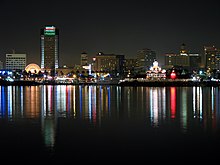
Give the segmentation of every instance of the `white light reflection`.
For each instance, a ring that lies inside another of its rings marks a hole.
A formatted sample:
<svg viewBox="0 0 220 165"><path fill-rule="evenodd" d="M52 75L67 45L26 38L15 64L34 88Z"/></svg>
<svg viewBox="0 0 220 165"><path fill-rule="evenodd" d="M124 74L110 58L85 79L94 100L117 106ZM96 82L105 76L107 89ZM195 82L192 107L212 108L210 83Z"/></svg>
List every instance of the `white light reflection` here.
<svg viewBox="0 0 220 165"><path fill-rule="evenodd" d="M12 117L12 113L13 109L12 104L12 86L8 86L7 88L8 90L8 94L7 92L8 96L8 119L10 120Z"/></svg>
<svg viewBox="0 0 220 165"><path fill-rule="evenodd" d="M53 113L50 112L54 112L54 109L51 108L55 107L54 108L57 106L53 106L54 101L53 98L53 87L44 85L41 90L42 95L41 96L41 100L42 104L41 111L42 112L41 117L41 127L42 135L44 139L44 143L47 148L51 150L53 150L55 144L56 136L56 114L55 117Z"/></svg>
<svg viewBox="0 0 220 165"><path fill-rule="evenodd" d="M24 103L24 97L23 86L20 86L20 97L21 101L20 99L21 103L20 105L21 105L20 109L21 107L21 117L23 117L24 113L24 105L23 107Z"/></svg>
<svg viewBox="0 0 220 165"><path fill-rule="evenodd" d="M46 86L44 85L41 90L42 90L41 93L42 94L41 97L42 109L41 107L42 113L42 117L46 117L47 110L46 103L47 102L46 97Z"/></svg>
<svg viewBox="0 0 220 165"><path fill-rule="evenodd" d="M151 123L153 127L158 127L159 124L158 119L158 95L157 88L150 88L150 111Z"/></svg>
<svg viewBox="0 0 220 165"><path fill-rule="evenodd" d="M202 88L200 87L193 87L193 108L194 118L198 118L202 119L202 113L203 109L202 108L202 102L203 104L202 99Z"/></svg>
<svg viewBox="0 0 220 165"><path fill-rule="evenodd" d="M73 101L72 99L73 103L73 116L75 120L76 117L76 89L74 85L73 88Z"/></svg>
<svg viewBox="0 0 220 165"><path fill-rule="evenodd" d="M57 92L56 96L57 96L55 101L56 101L57 106L57 110L56 110L59 116L62 117L66 117L66 113L67 107L66 109L67 104L66 106L67 102L66 104L67 100L67 87L65 85L61 85L57 87Z"/></svg>
<svg viewBox="0 0 220 165"><path fill-rule="evenodd" d="M107 88L108 102L108 112L109 118L111 115L111 108L110 110L111 106L111 91L109 85Z"/></svg>
<svg viewBox="0 0 220 165"><path fill-rule="evenodd" d="M162 105L163 111L162 109L163 115L163 119L167 118L166 117L166 90L165 86L162 90Z"/></svg>
<svg viewBox="0 0 220 165"><path fill-rule="evenodd" d="M119 117L119 113L121 101L121 87L117 86L116 89L116 96L117 104L116 102L117 111L116 109L117 113L117 119Z"/></svg>
<svg viewBox="0 0 220 165"><path fill-rule="evenodd" d="M90 122L92 121L92 86L89 86L89 92L88 105L88 110L89 108L88 114Z"/></svg>

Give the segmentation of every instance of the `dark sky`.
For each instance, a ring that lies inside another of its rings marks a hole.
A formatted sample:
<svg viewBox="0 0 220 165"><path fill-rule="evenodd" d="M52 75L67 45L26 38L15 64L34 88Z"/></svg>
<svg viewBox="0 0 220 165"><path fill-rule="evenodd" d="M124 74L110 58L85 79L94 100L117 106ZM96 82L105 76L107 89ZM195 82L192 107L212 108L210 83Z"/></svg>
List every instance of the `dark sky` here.
<svg viewBox="0 0 220 165"><path fill-rule="evenodd" d="M20 0L2 0L0 7L0 19L1 23L0 28L0 60L4 61L6 53L11 53L13 48L18 53L27 53L28 57L28 63L34 62L40 64L40 29L47 25L53 25L60 29L60 64L69 66L80 62L80 54L85 50L91 58L99 52L119 54L124 54L126 58L135 57L137 51L143 48L149 48L156 51L159 62L164 63L163 59L164 53L172 52L177 53L182 43L185 43L188 49L192 52L201 52L204 45L215 45L220 48L220 30L219 26L220 16L220 10L219 5L211 0L203 2L189 0L183 1L163 1L159 0L147 1L113 1L115 0L107 1L97 1L93 0L87 1L79 0L81 1L62 0L58 1L36 0L32 1Z"/></svg>

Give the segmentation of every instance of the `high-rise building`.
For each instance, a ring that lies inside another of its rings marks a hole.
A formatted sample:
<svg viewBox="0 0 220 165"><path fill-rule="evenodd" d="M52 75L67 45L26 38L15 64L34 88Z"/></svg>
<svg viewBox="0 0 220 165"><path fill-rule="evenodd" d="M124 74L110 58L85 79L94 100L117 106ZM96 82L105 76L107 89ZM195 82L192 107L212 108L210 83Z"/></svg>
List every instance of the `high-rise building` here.
<svg viewBox="0 0 220 165"><path fill-rule="evenodd" d="M81 66L89 65L88 64L88 56L86 52L82 52L84 53L81 53Z"/></svg>
<svg viewBox="0 0 220 165"><path fill-rule="evenodd" d="M141 49L143 50L139 50L137 53L137 64L139 68L141 68L146 71L147 69L148 71L154 61L156 60L156 52L150 49Z"/></svg>
<svg viewBox="0 0 220 165"><path fill-rule="evenodd" d="M6 69L19 69L24 70L26 66L26 54L6 54Z"/></svg>
<svg viewBox="0 0 220 165"><path fill-rule="evenodd" d="M41 49L40 54L41 52L41 69L44 70L54 70L58 68L59 66L59 30L54 26L46 26L42 29L41 30L41 41L40 45Z"/></svg>
<svg viewBox="0 0 220 165"><path fill-rule="evenodd" d="M123 75L124 71L124 55L107 54L105 54L101 52L99 52L95 57L93 61L94 61L94 66L93 68L97 71L103 72L110 73L115 76L122 75Z"/></svg>
<svg viewBox="0 0 220 165"><path fill-rule="evenodd" d="M218 49L214 46L204 46L204 53L205 57L204 55L205 58L204 59L206 68L211 69L218 69L219 71L220 67L220 50Z"/></svg>

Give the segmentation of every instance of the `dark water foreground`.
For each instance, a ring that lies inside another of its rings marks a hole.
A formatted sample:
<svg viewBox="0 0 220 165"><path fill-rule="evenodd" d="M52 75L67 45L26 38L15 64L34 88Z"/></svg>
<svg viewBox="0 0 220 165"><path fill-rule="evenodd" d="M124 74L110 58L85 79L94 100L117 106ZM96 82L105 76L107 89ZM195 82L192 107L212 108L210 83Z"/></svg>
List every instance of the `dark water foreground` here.
<svg viewBox="0 0 220 165"><path fill-rule="evenodd" d="M144 162L144 164L153 163L184 163L194 162L196 163L206 161L212 162L217 161L220 151L220 110L219 103L220 89L212 87L165 87L167 88L148 87L88 86L37 86L35 87L0 87L1 98L0 107L0 143L1 157L11 162L35 163L52 162L56 162L76 164L93 163L99 164L118 163L139 163Z"/></svg>

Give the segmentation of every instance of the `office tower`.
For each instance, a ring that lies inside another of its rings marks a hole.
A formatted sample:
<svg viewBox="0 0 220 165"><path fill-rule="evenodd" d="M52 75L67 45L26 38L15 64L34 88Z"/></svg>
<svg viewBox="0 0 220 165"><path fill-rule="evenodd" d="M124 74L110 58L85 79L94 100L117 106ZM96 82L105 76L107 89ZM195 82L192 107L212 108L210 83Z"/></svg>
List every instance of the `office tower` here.
<svg viewBox="0 0 220 165"><path fill-rule="evenodd" d="M41 30L41 41L40 45L41 49L40 54L41 52L41 68L42 70L55 71L59 66L59 30L54 26L46 26L42 29Z"/></svg>
<svg viewBox="0 0 220 165"><path fill-rule="evenodd" d="M81 55L81 66L89 65L88 64L88 56L86 52L83 52Z"/></svg>
<svg viewBox="0 0 220 165"><path fill-rule="evenodd" d="M124 71L124 55L107 54L105 54L101 52L99 52L95 57L94 62L95 60L94 65L95 65L94 68L97 72L98 71L109 73L113 75L114 76L119 76L123 75Z"/></svg>
<svg viewBox="0 0 220 165"><path fill-rule="evenodd" d="M205 59L204 62L205 60L205 65L207 69L218 69L219 71L220 67L220 50L214 46L204 46L204 55Z"/></svg>
<svg viewBox="0 0 220 165"><path fill-rule="evenodd" d="M153 65L151 64L155 61L153 60L156 60L156 52L150 49L141 49L143 50L139 50L137 53L137 64L140 69L142 68L142 70L147 71L145 70L149 70L149 68Z"/></svg>
<svg viewBox="0 0 220 165"><path fill-rule="evenodd" d="M24 70L26 66L26 54L16 54L12 53L14 54L6 54L6 69L19 69Z"/></svg>

